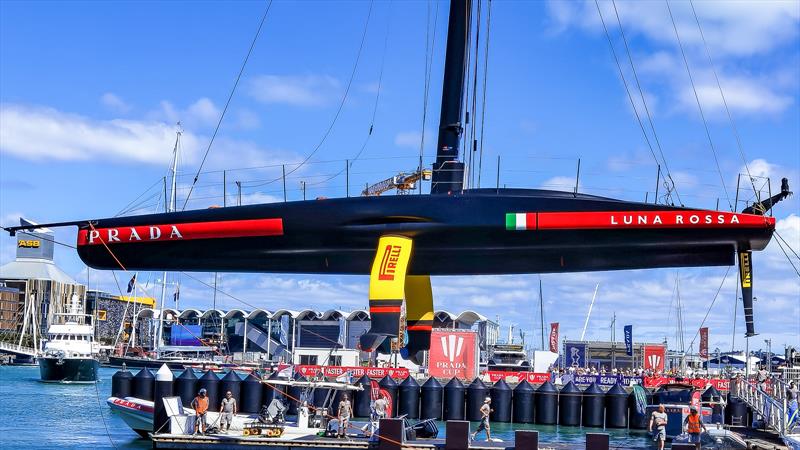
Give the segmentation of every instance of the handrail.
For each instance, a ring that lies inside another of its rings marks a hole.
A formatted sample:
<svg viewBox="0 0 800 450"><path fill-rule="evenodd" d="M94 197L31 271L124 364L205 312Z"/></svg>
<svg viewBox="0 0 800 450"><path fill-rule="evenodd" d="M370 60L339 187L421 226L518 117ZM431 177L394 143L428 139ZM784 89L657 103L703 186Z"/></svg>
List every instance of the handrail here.
<svg viewBox="0 0 800 450"><path fill-rule="evenodd" d="M787 406L787 401L785 395L785 387L782 380L778 380L774 387L765 385L763 389L759 387L757 382L751 379L740 378L731 383L732 392L750 406L756 414L762 417L766 425L776 431L782 436L784 436L788 427ZM776 398L769 394L773 391L777 391ZM771 381L775 381L774 377Z"/></svg>

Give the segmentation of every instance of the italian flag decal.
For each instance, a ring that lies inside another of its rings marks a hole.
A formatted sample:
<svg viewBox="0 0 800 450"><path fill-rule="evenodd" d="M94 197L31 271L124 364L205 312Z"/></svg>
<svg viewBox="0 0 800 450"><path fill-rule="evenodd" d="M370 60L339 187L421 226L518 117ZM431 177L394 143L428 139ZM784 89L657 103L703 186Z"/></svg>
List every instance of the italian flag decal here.
<svg viewBox="0 0 800 450"><path fill-rule="evenodd" d="M536 213L506 213L506 230L531 230L536 229Z"/></svg>

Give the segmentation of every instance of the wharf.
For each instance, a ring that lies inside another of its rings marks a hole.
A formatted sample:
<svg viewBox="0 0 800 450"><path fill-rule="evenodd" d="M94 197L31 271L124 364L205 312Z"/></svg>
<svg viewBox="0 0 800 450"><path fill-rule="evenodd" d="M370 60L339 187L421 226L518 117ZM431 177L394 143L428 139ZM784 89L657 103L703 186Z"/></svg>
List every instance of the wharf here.
<svg viewBox="0 0 800 450"><path fill-rule="evenodd" d="M355 438L347 439L335 439L310 435L298 438L267 438L260 436L193 435L168 434L158 434L152 436L153 448L160 449L204 449L227 450L251 449L255 447L268 448L272 450L319 450L348 449L373 450L379 447L378 442ZM414 441L407 441L402 444L402 449L415 450L424 450L445 449L445 439L425 439ZM485 450L514 449L514 441L502 442L481 442L477 441L469 444L469 450Z"/></svg>
<svg viewBox="0 0 800 450"><path fill-rule="evenodd" d="M749 447L754 450L788 450L788 448L783 442L777 433L767 430L762 430L746 427L730 426L730 430L740 434L744 440L748 443Z"/></svg>

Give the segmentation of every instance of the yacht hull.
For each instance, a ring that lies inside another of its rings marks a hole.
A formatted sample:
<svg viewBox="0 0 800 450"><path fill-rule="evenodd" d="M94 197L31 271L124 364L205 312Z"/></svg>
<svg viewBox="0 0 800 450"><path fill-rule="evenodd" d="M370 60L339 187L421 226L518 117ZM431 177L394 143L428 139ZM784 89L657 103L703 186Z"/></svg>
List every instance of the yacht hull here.
<svg viewBox="0 0 800 450"><path fill-rule="evenodd" d="M672 207L554 191L495 189L448 195L417 195L331 199L255 205L96 220L79 228L77 253L86 264L97 269L160 270L349 274L369 274L380 236L397 235L414 239L409 275L456 275L572 272L650 268L733 265L736 251L761 250L768 244L775 227L774 217Z"/></svg>
<svg viewBox="0 0 800 450"><path fill-rule="evenodd" d="M99 362L91 358L65 358L61 359L53 357L39 357L37 360L40 371L40 377L42 382L79 383L87 383L96 382L99 366Z"/></svg>

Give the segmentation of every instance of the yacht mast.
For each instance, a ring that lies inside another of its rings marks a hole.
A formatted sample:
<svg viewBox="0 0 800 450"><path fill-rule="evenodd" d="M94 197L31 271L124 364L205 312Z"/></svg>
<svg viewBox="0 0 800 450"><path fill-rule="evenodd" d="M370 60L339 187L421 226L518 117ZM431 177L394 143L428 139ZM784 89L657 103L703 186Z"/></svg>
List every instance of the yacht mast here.
<svg viewBox="0 0 800 450"><path fill-rule="evenodd" d="M171 175L171 181L169 197L165 202L165 210L167 213L175 211L176 207L176 178L180 138L182 133L179 121L176 133L176 138L173 150L173 157L170 169ZM165 270L163 273L161 287L162 287L159 311L159 322L158 329L156 333L154 349L155 350L156 358L160 357L160 350L163 332L164 312L163 311L166 299L167 273Z"/></svg>
<svg viewBox="0 0 800 450"><path fill-rule="evenodd" d="M463 130L462 116L463 110L464 79L467 70L466 57L468 51L467 42L470 32L472 0L452 0L450 4L442 98L436 160L433 168L431 194L446 194L452 192L462 192L464 183L464 163L459 160L459 147L460 137Z"/></svg>

